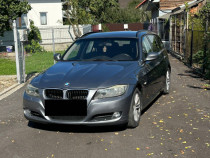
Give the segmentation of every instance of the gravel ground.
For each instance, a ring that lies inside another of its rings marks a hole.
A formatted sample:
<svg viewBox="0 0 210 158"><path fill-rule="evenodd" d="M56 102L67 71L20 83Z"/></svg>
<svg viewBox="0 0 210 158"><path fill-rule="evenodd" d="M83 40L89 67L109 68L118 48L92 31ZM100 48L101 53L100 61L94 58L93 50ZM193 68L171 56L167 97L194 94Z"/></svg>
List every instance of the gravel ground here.
<svg viewBox="0 0 210 158"><path fill-rule="evenodd" d="M9 76L0 76L0 93L4 91L4 90L17 83L17 79L16 75L13 75Z"/></svg>

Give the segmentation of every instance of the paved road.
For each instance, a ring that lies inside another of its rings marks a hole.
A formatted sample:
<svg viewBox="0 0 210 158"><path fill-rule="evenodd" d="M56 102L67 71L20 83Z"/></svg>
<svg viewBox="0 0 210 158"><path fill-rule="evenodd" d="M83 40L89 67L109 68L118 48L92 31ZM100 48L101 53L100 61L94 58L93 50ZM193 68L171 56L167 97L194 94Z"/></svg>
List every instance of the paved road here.
<svg viewBox="0 0 210 158"><path fill-rule="evenodd" d="M113 127L99 127L101 128L78 126L31 126L23 116L22 105L22 96L24 88L19 90L10 96L0 102L0 157L3 158L49 158L53 157L60 158L95 158L104 157L120 158L159 157L167 158L176 157L199 158L207 158L210 154L210 96L210 90L203 88L205 82L192 73L180 62L177 59L170 57L172 66L172 89L170 94L165 96L161 96L153 103L151 107L146 110L141 119L139 127L135 129L121 129Z"/></svg>

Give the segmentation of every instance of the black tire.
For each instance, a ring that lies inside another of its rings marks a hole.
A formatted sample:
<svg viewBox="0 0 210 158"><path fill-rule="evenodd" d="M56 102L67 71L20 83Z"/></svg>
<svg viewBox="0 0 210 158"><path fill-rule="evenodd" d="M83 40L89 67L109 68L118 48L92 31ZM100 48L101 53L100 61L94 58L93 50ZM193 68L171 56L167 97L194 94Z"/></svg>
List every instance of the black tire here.
<svg viewBox="0 0 210 158"><path fill-rule="evenodd" d="M164 95L165 94L169 94L170 90L171 78L171 74L170 69L168 69L165 76L165 86L163 90Z"/></svg>
<svg viewBox="0 0 210 158"><path fill-rule="evenodd" d="M35 127L35 128L41 124L36 123L38 122L28 121L28 126L31 127Z"/></svg>
<svg viewBox="0 0 210 158"><path fill-rule="evenodd" d="M128 125L126 125L130 128L136 128L139 124L141 115L142 105L141 92L137 89L139 88L136 88L133 94L131 103L129 112L128 121ZM136 112L134 112L134 108L136 108L137 110L135 103L135 96L138 95L139 97L139 102L140 100L139 107L140 108L139 111L140 109L139 116L138 118L134 113Z"/></svg>

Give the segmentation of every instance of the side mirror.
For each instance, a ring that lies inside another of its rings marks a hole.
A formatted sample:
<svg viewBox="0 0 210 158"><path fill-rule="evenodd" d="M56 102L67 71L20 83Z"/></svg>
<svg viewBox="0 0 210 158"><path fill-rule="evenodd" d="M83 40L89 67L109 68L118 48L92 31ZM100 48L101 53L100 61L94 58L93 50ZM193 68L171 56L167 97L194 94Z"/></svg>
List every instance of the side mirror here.
<svg viewBox="0 0 210 158"><path fill-rule="evenodd" d="M61 59L61 54L60 53L56 53L54 56L54 60L56 61L60 61Z"/></svg>
<svg viewBox="0 0 210 158"><path fill-rule="evenodd" d="M159 53L158 53L153 52L149 53L145 60L146 61L151 61L157 59L159 55Z"/></svg>

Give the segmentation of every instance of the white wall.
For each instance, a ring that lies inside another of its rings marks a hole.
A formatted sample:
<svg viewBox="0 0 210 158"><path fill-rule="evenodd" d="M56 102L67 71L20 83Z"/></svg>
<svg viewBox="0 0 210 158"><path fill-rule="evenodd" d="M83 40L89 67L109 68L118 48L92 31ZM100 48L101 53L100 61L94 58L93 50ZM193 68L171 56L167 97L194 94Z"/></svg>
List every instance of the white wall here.
<svg viewBox="0 0 210 158"><path fill-rule="evenodd" d="M29 19L32 19L34 22L36 27L37 26L56 26L63 25L62 10L62 4L61 0L28 0L32 8L28 13L27 15L28 25L29 27ZM41 25L40 18L40 12L47 12L47 25Z"/></svg>

